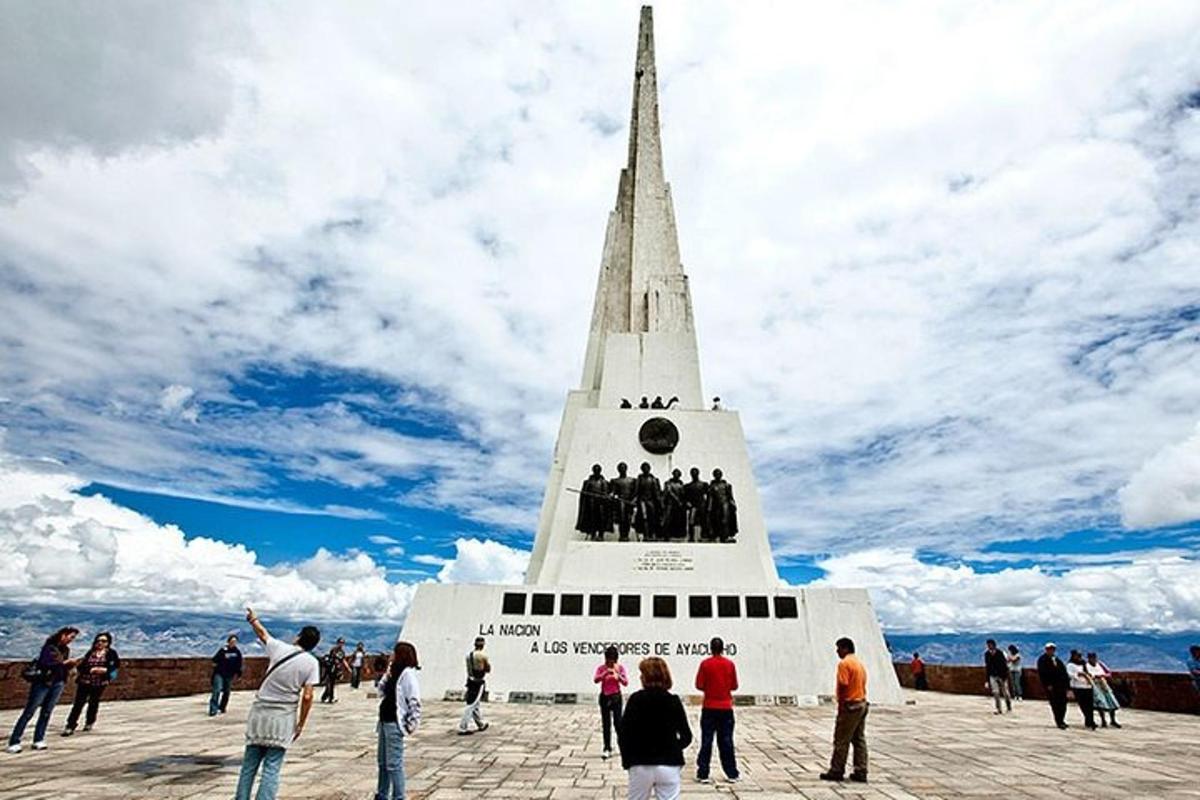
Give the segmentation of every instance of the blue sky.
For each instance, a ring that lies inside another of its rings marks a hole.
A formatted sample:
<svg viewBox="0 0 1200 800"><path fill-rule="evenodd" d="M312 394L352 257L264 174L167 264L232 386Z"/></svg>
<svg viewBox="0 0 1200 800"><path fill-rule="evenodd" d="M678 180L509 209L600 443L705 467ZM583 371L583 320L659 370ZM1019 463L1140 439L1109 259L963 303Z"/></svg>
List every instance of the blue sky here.
<svg viewBox="0 0 1200 800"><path fill-rule="evenodd" d="M252 585L280 611L397 619L418 580L519 580L531 541L565 393L578 382L604 230L624 153L638 4L496 5L486 16L464 9L217 8L189 3L139 9L134 27L117 6L6 5L0 30L0 107L22 110L0 116L0 471L0 589L47 602L86 602L100 585L126 604L236 606ZM655 6L665 159L696 313L705 387L742 413L779 569L787 580L867 586L892 629L1111 627L1170 631L1200 628L1200 378L1200 9L1166 0L1137 8L1094 2L964 7L858 3L771 9L718 3ZM1063 619L1037 618L1043 606L1074 609Z"/></svg>

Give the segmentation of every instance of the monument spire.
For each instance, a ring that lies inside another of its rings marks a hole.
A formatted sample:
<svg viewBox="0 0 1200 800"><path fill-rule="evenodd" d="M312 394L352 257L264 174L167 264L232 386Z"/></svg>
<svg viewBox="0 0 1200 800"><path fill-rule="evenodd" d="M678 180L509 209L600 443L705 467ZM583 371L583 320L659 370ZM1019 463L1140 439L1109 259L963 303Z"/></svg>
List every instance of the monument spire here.
<svg viewBox="0 0 1200 800"><path fill-rule="evenodd" d="M696 407L702 404L691 302L687 279L681 263L670 187L664 176L660 127L652 9L646 5L641 11L635 68L627 165L621 170L615 208L610 214L604 247L585 364L582 389L600 390L603 384L606 343L610 334L641 334L664 333L684 334L678 345L688 352L680 354L694 369L695 375L683 381L689 391L694 388L694 396L679 396L685 405ZM642 386L624 386L621 390L636 395Z"/></svg>

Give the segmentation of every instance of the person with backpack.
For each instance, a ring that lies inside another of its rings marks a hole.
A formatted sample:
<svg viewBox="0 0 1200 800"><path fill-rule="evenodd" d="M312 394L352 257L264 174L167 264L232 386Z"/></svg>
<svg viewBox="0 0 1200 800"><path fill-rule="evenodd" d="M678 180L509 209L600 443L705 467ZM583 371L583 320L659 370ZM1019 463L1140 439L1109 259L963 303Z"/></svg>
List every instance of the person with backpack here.
<svg viewBox="0 0 1200 800"><path fill-rule="evenodd" d="M7 749L8 753L20 753L22 749L21 741L28 723L37 711L38 717L35 728L33 746L35 750L47 750L45 738L54 708L65 687L67 674L77 661L69 659L69 646L79 633L79 629L72 627L62 627L45 641L38 657L25 668L21 676L30 683L28 700L11 733Z"/></svg>
<svg viewBox="0 0 1200 800"><path fill-rule="evenodd" d="M255 800L275 800L283 761L290 744L301 736L313 703L313 687L320 682L320 666L312 651L320 641L320 631L312 625L303 627L292 644L275 639L268 632L250 607L245 616L266 651L269 665L249 712L246 727L246 746L234 800L250 800L253 783L261 765L260 785Z"/></svg>
<svg viewBox="0 0 1200 800"><path fill-rule="evenodd" d="M474 642L474 650L466 656L466 670L467 676L465 700L466 704L458 729L458 735L463 736L470 735L476 731L469 730L469 724L473 721L478 731L482 732L488 728L490 724L483 720L481 705L485 688L486 675L491 671L490 661L484 651L485 641L483 637L477 637Z"/></svg>
<svg viewBox="0 0 1200 800"><path fill-rule="evenodd" d="M106 686L117 677L120 661L117 651L112 646L112 634L106 631L97 634L91 647L77 666L77 684L74 702L61 735L70 736L75 732L79 718L86 704L84 732L90 731L96 722L100 700Z"/></svg>
<svg viewBox="0 0 1200 800"><path fill-rule="evenodd" d="M375 800L401 800L405 797L404 750L404 737L415 734L421 718L421 706L416 672L419 668L416 650L411 643L400 641L395 644L392 657L380 687L380 699L377 730L378 736L377 756L378 760L378 777Z"/></svg>

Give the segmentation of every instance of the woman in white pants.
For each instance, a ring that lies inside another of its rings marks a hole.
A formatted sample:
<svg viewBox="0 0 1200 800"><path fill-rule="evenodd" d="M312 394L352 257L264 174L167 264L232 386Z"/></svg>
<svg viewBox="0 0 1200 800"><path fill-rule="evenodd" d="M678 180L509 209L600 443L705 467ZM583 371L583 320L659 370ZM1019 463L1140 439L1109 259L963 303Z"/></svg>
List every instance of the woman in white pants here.
<svg viewBox="0 0 1200 800"><path fill-rule="evenodd" d="M684 763L683 752L690 744L693 737L684 708L678 696L671 694L672 680L666 661L657 657L649 657L640 662L639 667L642 689L630 697L618 727L618 741L623 767L629 772L628 800L648 800L652 795L659 800L677 800L680 794L681 774Z"/></svg>

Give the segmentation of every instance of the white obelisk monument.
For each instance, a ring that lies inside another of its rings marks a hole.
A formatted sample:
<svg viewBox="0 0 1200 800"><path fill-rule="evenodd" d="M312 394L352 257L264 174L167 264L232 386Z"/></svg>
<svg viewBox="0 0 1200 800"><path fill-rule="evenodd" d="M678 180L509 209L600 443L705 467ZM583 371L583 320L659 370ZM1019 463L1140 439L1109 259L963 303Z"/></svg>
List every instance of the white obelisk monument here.
<svg viewBox="0 0 1200 800"><path fill-rule="evenodd" d="M423 666L422 685L431 697L463 690L465 657L476 635L484 635L495 668L488 684L493 698L517 702L572 702L596 692L591 675L607 644L616 644L631 669L644 655L663 655L675 673L678 691L687 694L711 636L721 636L738 667L744 703L811 703L834 692L835 639L850 635L870 673L870 698L877 703L900 703L900 690L867 592L855 589L805 589L782 584L773 560L743 432L737 412L709 409L702 391L692 303L680 256L670 188L664 179L651 8L643 7L639 29L627 165L620 173L616 206L609 217L581 386L568 394L525 586L426 584L418 586L402 635L417 646ZM694 466L706 482L720 468L735 497L738 533L731 542L704 537L644 540L632 531L628 541L618 541L619 524L598 541L575 529L583 482L597 463L610 481L623 461L635 477L643 463L663 482L678 468L687 482ZM638 408L642 398L679 398L670 408Z"/></svg>

